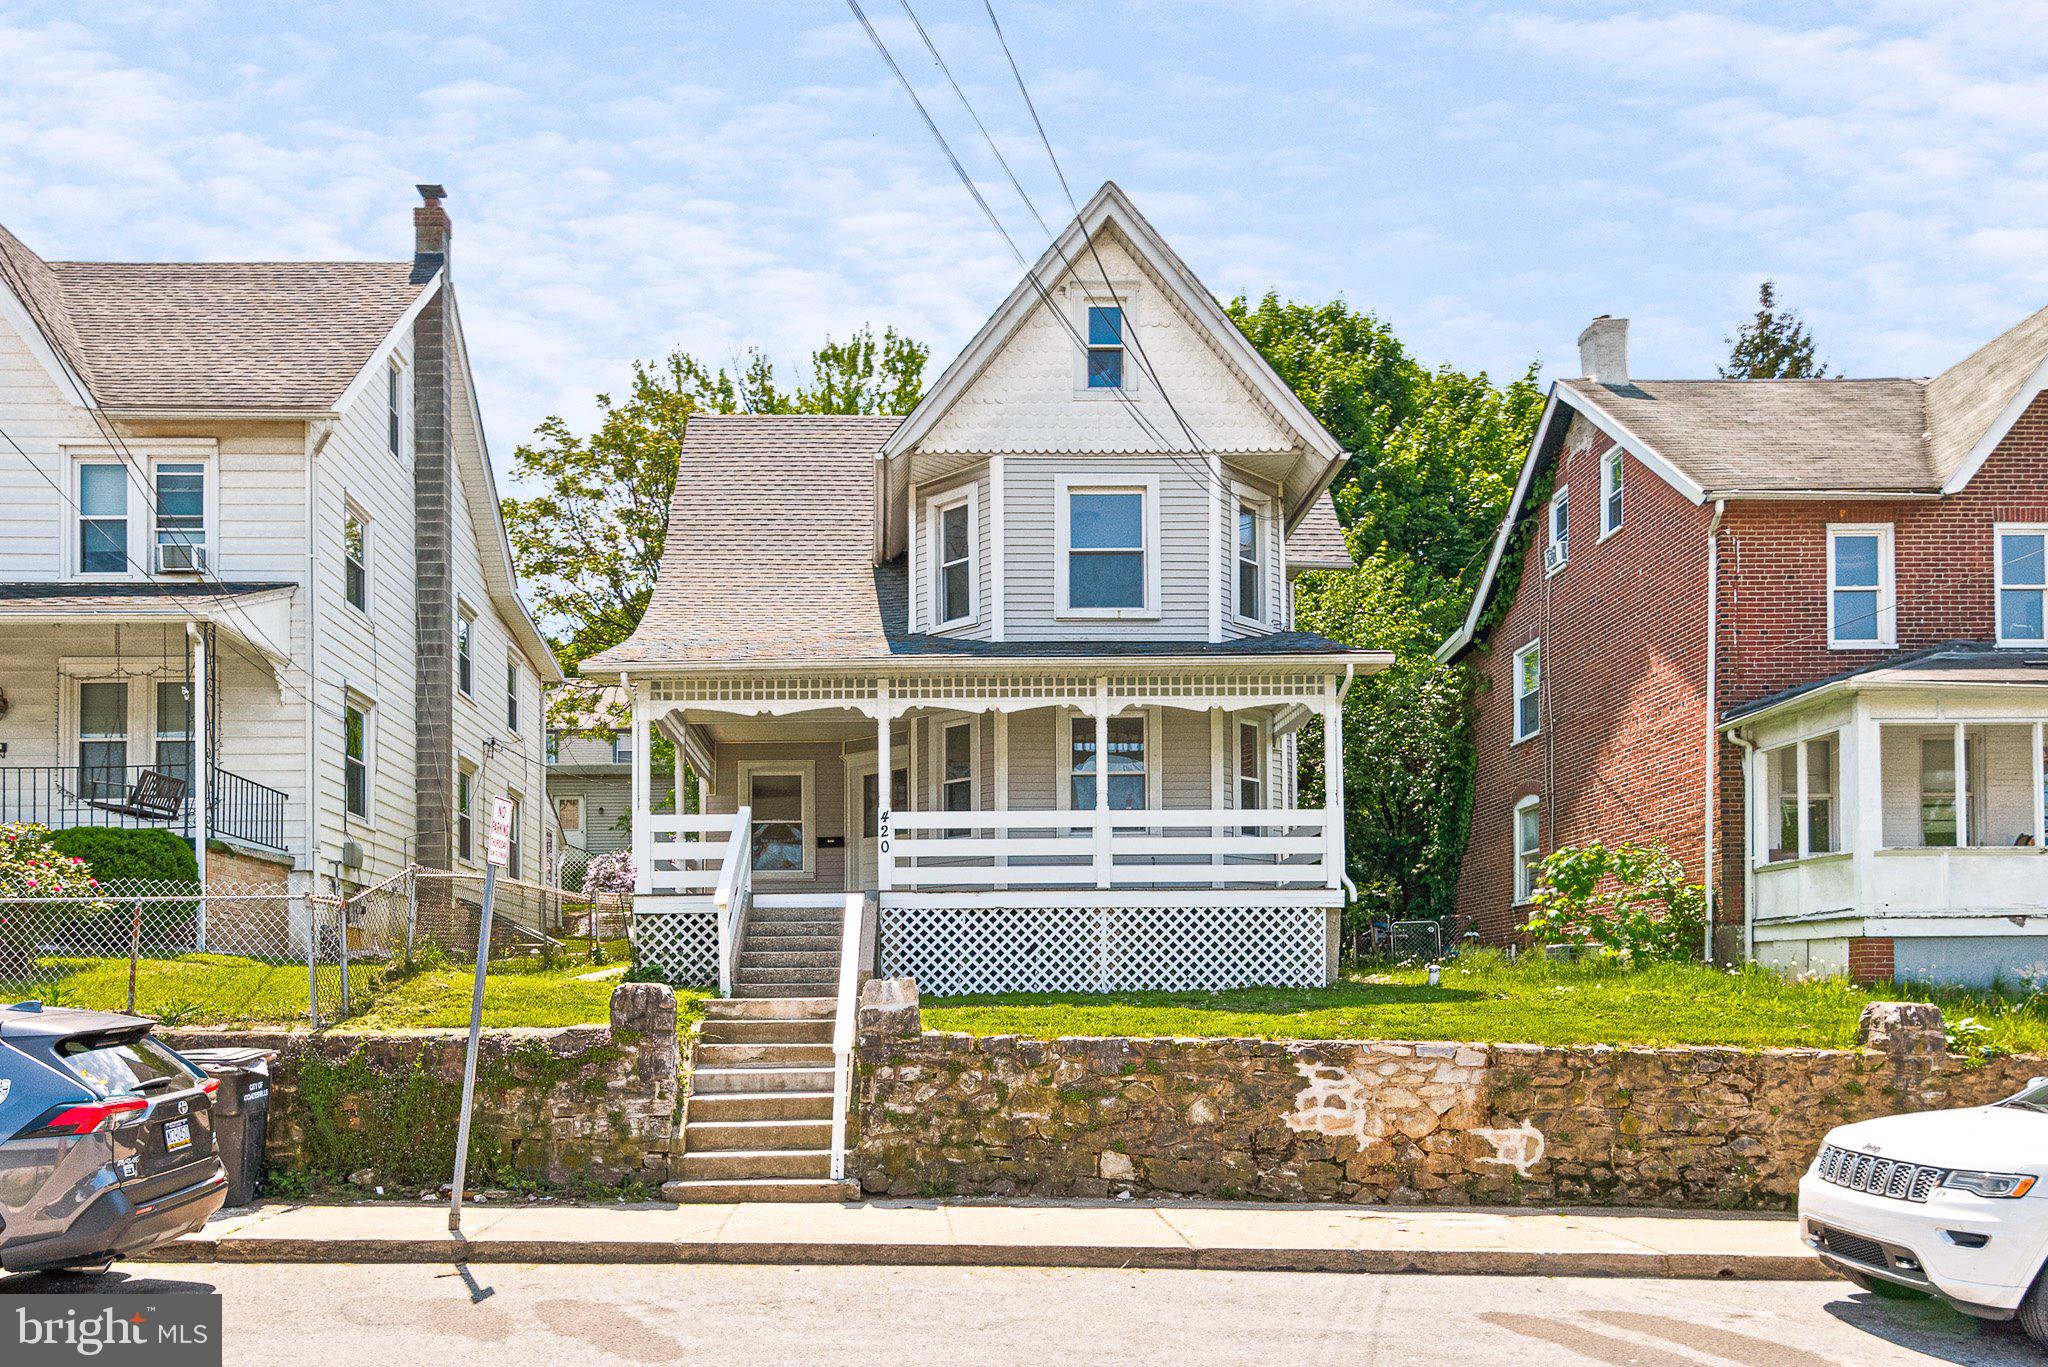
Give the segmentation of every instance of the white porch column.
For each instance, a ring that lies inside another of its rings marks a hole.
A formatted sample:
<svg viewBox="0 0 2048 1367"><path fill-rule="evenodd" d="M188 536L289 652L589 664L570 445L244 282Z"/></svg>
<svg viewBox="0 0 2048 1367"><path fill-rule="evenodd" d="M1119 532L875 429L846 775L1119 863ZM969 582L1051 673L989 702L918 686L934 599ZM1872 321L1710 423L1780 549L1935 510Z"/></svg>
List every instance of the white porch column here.
<svg viewBox="0 0 2048 1367"><path fill-rule="evenodd" d="M1343 758L1342 727L1338 680L1326 680L1324 702L1325 835L1327 871L1326 886L1335 890L1343 885L1345 852L1344 837Z"/></svg>
<svg viewBox="0 0 2048 1367"><path fill-rule="evenodd" d="M991 795L993 808L998 812L1007 812L1009 808L1009 754L1008 713L999 707L991 712L992 740L994 755L994 769ZM998 840L1008 840L1010 827L1006 823L996 826L995 835ZM999 855L995 861L997 868L1007 868L1009 861L1008 855ZM998 890L1007 890L1007 880L999 878L995 885ZM2041 785L2037 781L2036 787L2037 793Z"/></svg>
<svg viewBox="0 0 2048 1367"><path fill-rule="evenodd" d="M636 895L652 892L652 866L651 791L649 703L640 684L631 686L631 779L632 809L631 828L633 845Z"/></svg>
<svg viewBox="0 0 2048 1367"><path fill-rule="evenodd" d="M672 771L673 811L679 818L685 811L685 789L687 765L682 740L678 737L672 739L673 754L672 761Z"/></svg>
<svg viewBox="0 0 2048 1367"><path fill-rule="evenodd" d="M878 682L877 711L877 889L884 894L892 890L894 878L892 790L893 782L891 723L892 704L888 679L884 678Z"/></svg>
<svg viewBox="0 0 2048 1367"><path fill-rule="evenodd" d="M189 622L186 629L193 645L192 695L189 704L194 750L192 767L193 783L190 799L193 809L194 844L198 878L203 890L207 878L208 866L207 842L210 832L210 748L207 683L209 663L204 628ZM206 951L206 899L201 895L196 918L196 949Z"/></svg>
<svg viewBox="0 0 2048 1367"><path fill-rule="evenodd" d="M1881 731L1864 695L1858 694L1854 705L1851 734L1855 745L1852 861L1856 872L1857 908L1868 915L1877 898L1875 852L1884 844L1884 821ZM1753 871L1767 847L1769 824L1773 814L1768 811L1766 796L1767 777L1761 752L1752 752L1748 783L1750 828L1745 855L1746 866ZM1753 927L1756 910L1746 907L1745 920Z"/></svg>
<svg viewBox="0 0 2048 1367"><path fill-rule="evenodd" d="M1107 676L1097 676L1094 710L1095 734L1095 776L1094 803L1096 814L1093 848L1094 871L1098 888L1110 888L1112 880L1111 830L1104 816L1108 808L1109 770L1108 737L1109 703Z"/></svg>
<svg viewBox="0 0 2048 1367"><path fill-rule="evenodd" d="M2042 722L2035 722L2032 727L2031 763L2032 767L2033 833L2037 847L2048 847L2048 793L2044 793L2044 783L2048 783L2048 773L2044 773L2044 730Z"/></svg>
<svg viewBox="0 0 2048 1367"><path fill-rule="evenodd" d="M1975 833L1968 829L1968 791L1966 731L1964 722L1956 722L1953 731L1955 827L1955 848L1963 848L1969 846Z"/></svg>

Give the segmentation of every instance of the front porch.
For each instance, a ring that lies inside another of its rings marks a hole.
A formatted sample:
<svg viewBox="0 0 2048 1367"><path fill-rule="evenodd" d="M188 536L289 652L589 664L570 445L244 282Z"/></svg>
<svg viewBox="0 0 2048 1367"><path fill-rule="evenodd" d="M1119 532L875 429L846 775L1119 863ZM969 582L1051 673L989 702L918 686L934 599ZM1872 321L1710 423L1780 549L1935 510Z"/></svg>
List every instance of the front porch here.
<svg viewBox="0 0 2048 1367"><path fill-rule="evenodd" d="M726 986L749 903L862 896L874 923L861 929L863 968L917 978L928 992L1224 987L1255 983L1313 985L1328 981L1335 964L1335 920L1346 900L1340 764L1332 724L1347 678L1341 668L908 670L899 675L684 677L640 681L633 689L636 933L667 946L676 974L709 974ZM1321 719L1327 771L1340 773L1321 806L1299 807L1294 785L1300 730ZM649 742L668 738L677 757L670 772L654 773Z"/></svg>
<svg viewBox="0 0 2048 1367"><path fill-rule="evenodd" d="M1824 690L1769 710L1733 729L1745 752L1749 931L1754 958L1788 970L1931 979L1980 985L2048 969L2048 810L2044 807L2044 729L2048 729L2048 682L1941 682L1890 669L1858 686Z"/></svg>

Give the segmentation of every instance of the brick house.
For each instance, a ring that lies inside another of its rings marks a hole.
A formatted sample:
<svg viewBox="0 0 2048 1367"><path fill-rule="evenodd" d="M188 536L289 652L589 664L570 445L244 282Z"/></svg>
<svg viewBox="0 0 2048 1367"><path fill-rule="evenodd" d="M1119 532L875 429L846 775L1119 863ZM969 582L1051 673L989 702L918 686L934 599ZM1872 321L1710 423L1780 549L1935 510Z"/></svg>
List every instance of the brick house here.
<svg viewBox="0 0 2048 1367"><path fill-rule="evenodd" d="M1457 902L1493 943L1516 937L1536 864L1549 849L1596 840L1660 840L1709 891L1716 958L1752 957L1787 970L1984 982L2048 963L2048 880L2044 880L2043 721L2048 718L2048 397L2048 309L2041 310L1931 380L1632 381L1627 370L1627 320L1597 318L1580 337L1583 377L1555 384L1466 624L1438 653L1475 671L1476 794Z"/></svg>

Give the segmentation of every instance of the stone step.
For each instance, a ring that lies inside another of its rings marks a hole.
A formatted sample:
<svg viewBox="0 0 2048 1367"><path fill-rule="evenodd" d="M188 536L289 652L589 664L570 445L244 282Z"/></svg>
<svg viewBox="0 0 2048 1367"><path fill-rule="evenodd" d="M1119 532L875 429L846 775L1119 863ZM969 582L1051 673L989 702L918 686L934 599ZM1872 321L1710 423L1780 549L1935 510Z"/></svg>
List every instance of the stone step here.
<svg viewBox="0 0 2048 1367"><path fill-rule="evenodd" d="M800 1043L699 1043L694 1050L694 1067L716 1069L748 1066L811 1067L832 1067L833 1053L829 1044Z"/></svg>
<svg viewBox="0 0 2048 1367"><path fill-rule="evenodd" d="M730 1150L683 1153L680 1157L682 1180L725 1180L751 1178L823 1178L830 1174L830 1150L779 1150Z"/></svg>
<svg viewBox="0 0 2048 1367"><path fill-rule="evenodd" d="M803 893L769 892L756 890L751 903L755 909L774 910L805 909L810 910L830 910L836 914L843 912L848 895L841 892L817 892Z"/></svg>
<svg viewBox="0 0 2048 1367"><path fill-rule="evenodd" d="M779 926L774 933L759 933L750 929L743 941L742 952L805 952L837 954L840 948L840 937L836 934L822 932L814 933L781 933Z"/></svg>
<svg viewBox="0 0 2048 1367"><path fill-rule="evenodd" d="M832 1019L836 1017L837 996L827 994L812 997L758 998L739 999L731 998L709 999L702 1003L706 1020L757 1020Z"/></svg>
<svg viewBox="0 0 2048 1367"><path fill-rule="evenodd" d="M825 1018L802 1018L790 1020L768 1019L740 1019L706 1020L699 1027L699 1042L723 1044L814 1043L830 1044L835 1022Z"/></svg>
<svg viewBox="0 0 2048 1367"><path fill-rule="evenodd" d="M837 970L839 956L836 948L828 951L769 951L743 947L737 962L741 971L775 969L818 969Z"/></svg>
<svg viewBox="0 0 2048 1367"><path fill-rule="evenodd" d="M830 1146L830 1119L793 1119L771 1118L732 1120L701 1120L693 1113L685 1127L684 1153L719 1152L812 1151Z"/></svg>
<svg viewBox="0 0 2048 1367"><path fill-rule="evenodd" d="M836 939L842 934L842 922L838 917L829 918L806 912L784 912L780 913L754 913L749 915L743 934L747 937L763 934L816 936L828 935Z"/></svg>
<svg viewBox="0 0 2048 1367"><path fill-rule="evenodd" d="M689 1123L773 1119L830 1121L833 1098L831 1091L735 1091L731 1092L693 1092L689 1100L687 1114Z"/></svg>
<svg viewBox="0 0 2048 1367"><path fill-rule="evenodd" d="M735 995L742 997L776 996L790 998L830 996L835 997L838 985L838 971L834 969L785 969L742 971L735 977Z"/></svg>
<svg viewBox="0 0 2048 1367"><path fill-rule="evenodd" d="M799 1202L852 1202L859 1198L858 1185L850 1181L834 1181L828 1178L779 1179L772 1178L672 1180L661 1188L664 1199L678 1203Z"/></svg>
<svg viewBox="0 0 2048 1367"><path fill-rule="evenodd" d="M806 1065L785 1067L754 1065L733 1067L696 1067L691 1075L690 1088L692 1104L701 1096L716 1094L778 1092L831 1092L834 1086L834 1070L831 1066L819 1067Z"/></svg>

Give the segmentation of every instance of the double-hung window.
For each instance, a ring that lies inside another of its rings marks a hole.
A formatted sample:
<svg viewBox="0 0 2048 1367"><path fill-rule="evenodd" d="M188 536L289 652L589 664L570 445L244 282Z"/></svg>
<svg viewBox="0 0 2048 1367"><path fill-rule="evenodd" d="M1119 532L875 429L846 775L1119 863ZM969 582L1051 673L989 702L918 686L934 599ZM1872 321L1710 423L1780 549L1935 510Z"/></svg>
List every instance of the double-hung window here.
<svg viewBox="0 0 2048 1367"><path fill-rule="evenodd" d="M1606 453L1602 466L1602 538L1611 535L1622 527L1624 518L1624 454L1621 448L1615 446Z"/></svg>
<svg viewBox="0 0 2048 1367"><path fill-rule="evenodd" d="M740 783L744 805L751 809L753 870L766 876L799 877L811 873L813 860L812 766L807 763L781 764L742 765Z"/></svg>
<svg viewBox="0 0 2048 1367"><path fill-rule="evenodd" d="M516 795L508 798L510 809L509 837L505 873L515 880L521 876L522 824L522 802Z"/></svg>
<svg viewBox="0 0 2048 1367"><path fill-rule="evenodd" d="M1086 312L1087 353L1086 358L1086 384L1089 389L1120 390L1125 387L1124 312L1121 307L1089 305Z"/></svg>
<svg viewBox="0 0 2048 1367"><path fill-rule="evenodd" d="M129 731L129 691L125 681L94 681L78 683L79 724L78 755L81 793L90 800L120 801L126 793Z"/></svg>
<svg viewBox="0 0 2048 1367"><path fill-rule="evenodd" d="M394 363L389 367L387 385L387 437L388 447L392 455L402 457L404 453L404 383L402 368Z"/></svg>
<svg viewBox="0 0 2048 1367"><path fill-rule="evenodd" d="M366 707L348 701L344 704L343 733L344 802L346 814L366 819L369 812L369 719Z"/></svg>
<svg viewBox="0 0 2048 1367"><path fill-rule="evenodd" d="M611 762L615 764L630 764L632 760L632 736L631 731L615 731L611 737Z"/></svg>
<svg viewBox="0 0 2048 1367"><path fill-rule="evenodd" d="M973 485L956 493L933 501L931 514L933 582L933 613L937 627L947 627L971 621L976 615L976 499Z"/></svg>
<svg viewBox="0 0 2048 1367"><path fill-rule="evenodd" d="M97 461L79 464L79 573L93 575L124 574L128 568L128 524L127 475L125 466L117 462Z"/></svg>
<svg viewBox="0 0 2048 1367"><path fill-rule="evenodd" d="M1518 742L1534 736L1540 728L1541 643L1533 641L1516 652L1513 658L1514 708L1513 739Z"/></svg>
<svg viewBox="0 0 2048 1367"><path fill-rule="evenodd" d="M950 812L974 811L975 781L974 746L975 728L972 719L946 723L941 731L940 762L940 789L942 810Z"/></svg>
<svg viewBox="0 0 2048 1367"><path fill-rule="evenodd" d="M458 690L465 697L473 696L472 651L474 616L466 608L459 612L456 633L456 682Z"/></svg>
<svg viewBox="0 0 2048 1367"><path fill-rule="evenodd" d="M1513 821L1514 851L1514 900L1518 905L1532 900L1540 875L1541 859L1541 831L1539 798L1532 796L1524 799L1515 807Z"/></svg>
<svg viewBox="0 0 2048 1367"><path fill-rule="evenodd" d="M1111 810L1142 810L1147 806L1148 784L1148 759L1146 743L1146 718L1142 715L1109 717L1107 724L1108 751L1106 805ZM1072 810L1090 810L1096 806L1096 781L1103 768L1097 763L1095 718L1088 716L1071 718L1069 762L1069 802Z"/></svg>
<svg viewBox="0 0 2048 1367"><path fill-rule="evenodd" d="M1061 481L1059 495L1059 590L1063 615L1105 617L1149 616L1157 610L1157 483L1149 479L1133 486L1082 486Z"/></svg>
<svg viewBox="0 0 2048 1367"><path fill-rule="evenodd" d="M1894 644L1893 533L1890 524L1870 525L1832 525L1827 528L1828 584L1828 644L1833 649L1884 648Z"/></svg>
<svg viewBox="0 0 2048 1367"><path fill-rule="evenodd" d="M194 741L192 696L193 686L184 681L159 680L155 687L155 768L160 772L184 782L190 788L193 777Z"/></svg>
<svg viewBox="0 0 2048 1367"><path fill-rule="evenodd" d="M1264 581L1263 558L1265 537L1262 528L1262 507L1257 501L1242 498L1237 502L1235 548L1235 611L1238 618L1252 623L1263 620Z"/></svg>
<svg viewBox="0 0 2048 1367"><path fill-rule="evenodd" d="M516 735L519 730L519 700L522 679L518 662L508 660L506 668L506 726L508 731Z"/></svg>
<svg viewBox="0 0 2048 1367"><path fill-rule="evenodd" d="M458 767L456 779L456 852L459 859L466 861L473 859L475 774L469 767Z"/></svg>
<svg viewBox="0 0 2048 1367"><path fill-rule="evenodd" d="M1765 797L1769 809L1765 825L1768 843L1761 862L1769 863L1838 852L1842 847L1841 814L1838 796L1840 780L1840 745L1838 736L1832 733L1772 749L1763 754Z"/></svg>
<svg viewBox="0 0 2048 1367"><path fill-rule="evenodd" d="M206 542L205 509L205 465L193 462L159 462L154 469L156 571L201 570Z"/></svg>
<svg viewBox="0 0 2048 1367"><path fill-rule="evenodd" d="M1546 572L1555 573L1567 564L1569 549L1569 517L1568 488L1558 488L1548 506L1545 558Z"/></svg>
<svg viewBox="0 0 2048 1367"><path fill-rule="evenodd" d="M1996 530L1997 616L1997 639L2000 644L2037 644L2048 638L2048 526L2000 526Z"/></svg>
<svg viewBox="0 0 2048 1367"><path fill-rule="evenodd" d="M344 577L345 601L356 610L368 613L367 547L367 523L352 507L344 511L343 526Z"/></svg>
<svg viewBox="0 0 2048 1367"><path fill-rule="evenodd" d="M1238 721L1237 726L1237 741L1235 761L1236 805L1241 810L1261 809L1268 805L1266 795L1267 781L1266 748L1263 730L1256 722Z"/></svg>

